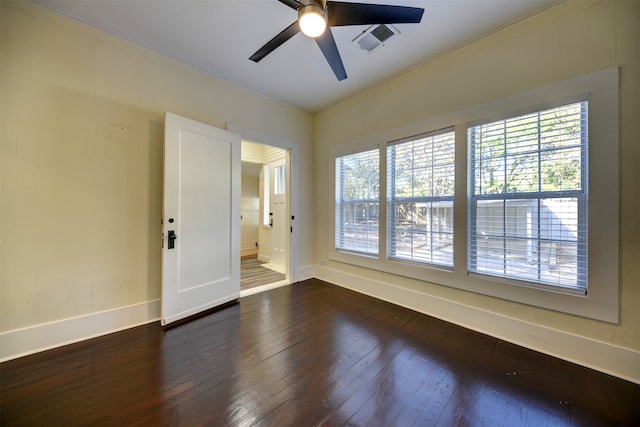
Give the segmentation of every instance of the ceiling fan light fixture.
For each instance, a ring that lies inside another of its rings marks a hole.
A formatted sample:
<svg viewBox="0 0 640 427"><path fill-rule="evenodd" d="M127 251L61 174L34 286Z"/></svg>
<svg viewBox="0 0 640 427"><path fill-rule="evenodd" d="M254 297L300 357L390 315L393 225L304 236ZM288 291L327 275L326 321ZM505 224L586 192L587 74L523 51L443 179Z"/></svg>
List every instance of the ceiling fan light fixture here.
<svg viewBox="0 0 640 427"><path fill-rule="evenodd" d="M311 38L314 38L316 43L338 80L341 81L347 78L347 74L331 29L326 27L367 25L398 24L421 23L424 8L379 4L355 3L333 0L278 0L278 2L287 6L298 13L298 19L292 23L270 40L252 55L249 59L257 63L276 49L300 32Z"/></svg>
<svg viewBox="0 0 640 427"><path fill-rule="evenodd" d="M325 32L327 24L326 14L324 9L314 4L309 4L300 8L298 12L298 22L302 32L309 37L314 38L321 36Z"/></svg>

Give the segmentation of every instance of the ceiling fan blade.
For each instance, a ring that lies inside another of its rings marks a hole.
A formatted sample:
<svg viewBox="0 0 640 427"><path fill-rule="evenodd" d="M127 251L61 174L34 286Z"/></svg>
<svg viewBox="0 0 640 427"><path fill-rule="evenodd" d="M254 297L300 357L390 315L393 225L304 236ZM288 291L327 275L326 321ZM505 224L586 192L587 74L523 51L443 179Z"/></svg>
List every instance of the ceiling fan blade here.
<svg viewBox="0 0 640 427"><path fill-rule="evenodd" d="M330 28L328 28L323 35L315 39L322 52L333 71L339 81L346 79L347 75L332 33Z"/></svg>
<svg viewBox="0 0 640 427"><path fill-rule="evenodd" d="M297 20L281 32L268 42L252 55L249 59L257 63L270 53L292 37L297 34L300 30Z"/></svg>
<svg viewBox="0 0 640 427"><path fill-rule="evenodd" d="M382 24L418 23L421 21L424 9L420 8L390 5L386 5L355 3L349 3L333 1L326 1L327 7L328 25L333 26L361 25Z"/></svg>
<svg viewBox="0 0 640 427"><path fill-rule="evenodd" d="M278 0L282 3L292 8L293 9L297 10L298 8L303 6L304 5L295 0Z"/></svg>

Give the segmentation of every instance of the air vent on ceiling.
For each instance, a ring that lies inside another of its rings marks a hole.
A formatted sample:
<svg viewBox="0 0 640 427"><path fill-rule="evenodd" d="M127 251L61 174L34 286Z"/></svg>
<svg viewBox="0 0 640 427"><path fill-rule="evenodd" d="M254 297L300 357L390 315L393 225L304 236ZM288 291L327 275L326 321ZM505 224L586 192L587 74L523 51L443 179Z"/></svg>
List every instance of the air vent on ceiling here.
<svg viewBox="0 0 640 427"><path fill-rule="evenodd" d="M394 26L390 25L381 24L371 26L352 41L362 49L371 52L375 49L381 46L400 33Z"/></svg>

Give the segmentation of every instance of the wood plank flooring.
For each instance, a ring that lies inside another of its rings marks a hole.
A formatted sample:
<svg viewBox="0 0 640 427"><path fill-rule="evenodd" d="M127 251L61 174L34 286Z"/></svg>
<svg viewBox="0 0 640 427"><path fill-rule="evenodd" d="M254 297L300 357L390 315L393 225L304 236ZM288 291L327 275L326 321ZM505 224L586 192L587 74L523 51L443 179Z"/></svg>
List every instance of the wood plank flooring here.
<svg viewBox="0 0 640 427"><path fill-rule="evenodd" d="M193 321L165 330L154 323L0 364L1 394L1 426L82 426L86 425L149 426L332 426L351 425L374 426L440 426L463 425L509 426L640 426L640 386L495 339L317 280L310 280L252 296Z"/></svg>
<svg viewBox="0 0 640 427"><path fill-rule="evenodd" d="M256 258L241 259L241 290L245 290L284 280L285 280L285 275L263 267L264 262L260 261Z"/></svg>

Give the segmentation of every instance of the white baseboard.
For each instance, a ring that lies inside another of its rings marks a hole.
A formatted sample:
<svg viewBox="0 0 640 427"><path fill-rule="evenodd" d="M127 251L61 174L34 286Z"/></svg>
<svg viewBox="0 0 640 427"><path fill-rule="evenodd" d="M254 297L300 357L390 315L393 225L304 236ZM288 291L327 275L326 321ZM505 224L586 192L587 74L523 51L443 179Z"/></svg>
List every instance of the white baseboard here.
<svg viewBox="0 0 640 427"><path fill-rule="evenodd" d="M160 320L160 312L161 302L160 299L101 312L84 315L10 331L0 333L0 363L9 360L77 342ZM309 265L300 267L297 280L301 281L315 277L315 266ZM278 287L287 282L279 282L272 287ZM247 296L252 293L245 293L240 296ZM261 287L260 291L268 290Z"/></svg>
<svg viewBox="0 0 640 427"><path fill-rule="evenodd" d="M160 320L160 300L154 300L138 304L76 317L6 332L0 333L0 362L73 343L152 322Z"/></svg>
<svg viewBox="0 0 640 427"><path fill-rule="evenodd" d="M316 273L315 275L316 270L314 265L306 265L308 266L303 266L299 267L297 281L301 281L310 279L316 277Z"/></svg>
<svg viewBox="0 0 640 427"><path fill-rule="evenodd" d="M315 267L315 277L328 282L432 316L509 342L621 378L636 383L640 384L640 352L558 330L534 324L400 287L387 282L378 281L332 269L320 265Z"/></svg>
<svg viewBox="0 0 640 427"><path fill-rule="evenodd" d="M516 319L396 286L391 283L374 280L328 268L321 265L308 265L300 267L297 280L301 281L316 277L322 280L380 299L513 343L640 384L640 352ZM6 332L0 334L0 362L103 335L160 320L160 299L138 304Z"/></svg>

